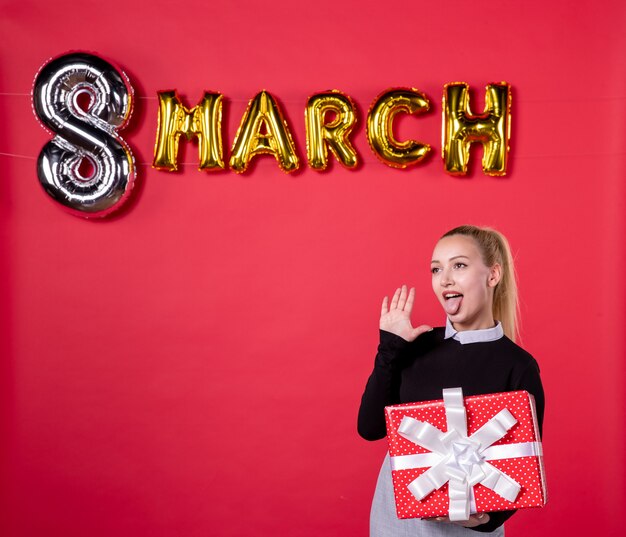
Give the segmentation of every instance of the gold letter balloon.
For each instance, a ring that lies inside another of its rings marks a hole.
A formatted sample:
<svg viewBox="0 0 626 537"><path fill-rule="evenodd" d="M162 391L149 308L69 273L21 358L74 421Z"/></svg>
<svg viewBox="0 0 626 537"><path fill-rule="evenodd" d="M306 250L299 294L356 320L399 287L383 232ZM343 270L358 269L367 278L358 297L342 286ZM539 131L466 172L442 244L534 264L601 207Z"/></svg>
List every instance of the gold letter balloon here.
<svg viewBox="0 0 626 537"><path fill-rule="evenodd" d="M333 154L342 165L350 169L357 166L357 153L348 138L356 123L355 105L349 97L336 90L326 92L313 95L308 100L305 111L307 157L310 167L317 170L326 170L328 163L328 148ZM331 120L327 122L327 114L335 114Z"/></svg>
<svg viewBox="0 0 626 537"><path fill-rule="evenodd" d="M158 92L159 104L158 124L154 155L153 167L162 170L176 171L178 167L177 161L180 137L183 133L188 141L195 135L198 139L199 161L199 170L219 170L224 168L223 153L221 131L222 105L223 98L222 94L205 92L204 96L200 103L190 110L183 105L175 91Z"/></svg>
<svg viewBox="0 0 626 537"><path fill-rule="evenodd" d="M469 86L465 83L452 83L444 86L443 108L442 153L446 171L455 175L466 175L470 152L470 145L475 142L480 142L483 146L482 168L485 174L496 176L506 175L507 156L509 152L511 92L510 85L504 82L498 84L490 84L486 86L485 108L481 115L473 115L470 109L469 98Z"/></svg>
<svg viewBox="0 0 626 537"><path fill-rule="evenodd" d="M230 160L230 166L235 172L240 173L245 172L252 158L261 154L269 154L274 155L281 169L286 172L295 171L299 166L299 161L289 129L275 100L269 93L262 91L251 100L235 137Z"/></svg>
<svg viewBox="0 0 626 537"><path fill-rule="evenodd" d="M427 112L429 108L429 101L424 95L414 88L398 88L388 90L378 96L370 109L367 120L367 133L369 144L375 155L384 163L391 167L402 168L416 164L422 160L430 150L430 145L411 140L400 142L396 140L393 134L393 120L398 113L404 113L417 115Z"/></svg>

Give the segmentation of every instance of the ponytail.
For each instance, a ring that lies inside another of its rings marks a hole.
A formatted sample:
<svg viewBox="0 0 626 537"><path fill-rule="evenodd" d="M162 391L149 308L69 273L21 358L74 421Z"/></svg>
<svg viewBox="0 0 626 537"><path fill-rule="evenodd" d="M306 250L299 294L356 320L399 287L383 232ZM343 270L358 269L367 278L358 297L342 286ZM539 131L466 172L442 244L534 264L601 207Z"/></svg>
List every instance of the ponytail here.
<svg viewBox="0 0 626 537"><path fill-rule="evenodd" d="M478 246L486 266L491 267L496 264L500 264L502 268L501 279L494 289L493 302L493 317L501 322L505 335L514 342L519 334L518 327L518 316L519 308L518 303L516 278L513 260L509 244L505 236L496 230L469 225L464 225L455 228L444 234L441 238L456 235L465 235L473 238Z"/></svg>

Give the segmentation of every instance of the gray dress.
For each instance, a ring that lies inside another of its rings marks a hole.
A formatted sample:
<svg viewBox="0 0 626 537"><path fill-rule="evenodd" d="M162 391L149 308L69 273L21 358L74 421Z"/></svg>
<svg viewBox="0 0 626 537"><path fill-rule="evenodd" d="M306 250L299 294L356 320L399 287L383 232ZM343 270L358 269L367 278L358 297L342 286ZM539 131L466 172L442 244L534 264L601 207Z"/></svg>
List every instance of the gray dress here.
<svg viewBox="0 0 626 537"><path fill-rule="evenodd" d="M389 453L385 457L379 474L371 510L370 523L370 537L469 537L482 535L478 532L455 524L417 519L398 519L396 512L393 484L391 474ZM495 537L504 537L504 524L487 535Z"/></svg>

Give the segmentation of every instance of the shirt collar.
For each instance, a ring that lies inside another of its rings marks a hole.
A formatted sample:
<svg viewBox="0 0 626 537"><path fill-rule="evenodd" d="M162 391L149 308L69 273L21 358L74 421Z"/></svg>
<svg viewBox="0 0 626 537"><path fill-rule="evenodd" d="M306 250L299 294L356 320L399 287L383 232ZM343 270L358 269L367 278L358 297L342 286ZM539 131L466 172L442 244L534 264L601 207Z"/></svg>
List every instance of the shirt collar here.
<svg viewBox="0 0 626 537"><path fill-rule="evenodd" d="M470 330L460 332L455 330L449 318L446 318L446 323L444 339L452 338L463 344L494 341L503 337L504 335L503 329L501 323L498 321L495 327L486 329Z"/></svg>

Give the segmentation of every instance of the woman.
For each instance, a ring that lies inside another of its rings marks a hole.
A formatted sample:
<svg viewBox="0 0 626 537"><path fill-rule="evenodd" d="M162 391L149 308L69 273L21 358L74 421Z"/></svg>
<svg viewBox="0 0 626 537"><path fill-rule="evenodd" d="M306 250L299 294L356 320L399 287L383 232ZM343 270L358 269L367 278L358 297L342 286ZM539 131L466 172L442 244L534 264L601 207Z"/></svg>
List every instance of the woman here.
<svg viewBox="0 0 626 537"><path fill-rule="evenodd" d="M517 295L514 268L509 246L504 236L494 230L472 226L460 226L449 231L436 243L431 264L433 289L447 316L445 327L438 328L422 325L414 328L410 320L415 291L404 286L396 290L389 304L387 296L383 299L380 323L380 341L374 367L362 398L358 420L359 435L368 440L380 439L386 436L384 406L402 403L441 399L443 388L462 387L464 396L519 390L526 390L535 396L540 431L542 426L544 407L544 396L537 364L533 357L514 343L517 332ZM370 537L447 536L468 536L469 529L504 536L503 524L515 511L473 514L468 521L451 523L445 516L427 520L413 519L398 519L396 514L388 454L380 471L372 506L370 525Z"/></svg>

